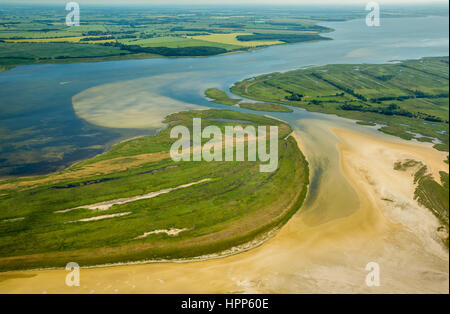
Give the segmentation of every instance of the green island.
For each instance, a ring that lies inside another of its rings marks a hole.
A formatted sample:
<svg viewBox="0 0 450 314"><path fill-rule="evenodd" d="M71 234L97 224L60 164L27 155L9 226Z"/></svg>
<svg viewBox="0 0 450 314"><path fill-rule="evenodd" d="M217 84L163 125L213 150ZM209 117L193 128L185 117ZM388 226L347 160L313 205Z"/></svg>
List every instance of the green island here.
<svg viewBox="0 0 450 314"><path fill-rule="evenodd" d="M238 107L255 111L278 112L293 112L293 110L285 106L279 104L275 104L262 102L251 103L249 102L245 102L241 99L231 98L223 91L218 89L212 88L205 91L205 96L211 99L212 102L231 106L238 106Z"/></svg>
<svg viewBox="0 0 450 314"><path fill-rule="evenodd" d="M358 120L360 125L380 125L380 131L408 140L415 139L419 141L433 143L436 149L449 152L449 123L448 119L449 97L449 57L431 57L417 60L412 60L382 64L330 65L281 73L275 73L258 76L237 83L230 89L234 94L251 99L284 104L322 113L333 114L343 117Z"/></svg>
<svg viewBox="0 0 450 314"><path fill-rule="evenodd" d="M63 171L45 176L14 179L2 181L0 187L0 236L2 245L0 251L0 271L65 266L68 260L75 260L82 266L152 260L183 259L217 253L252 241L283 225L301 206L306 196L309 180L308 164L293 137L289 136L292 132L290 126L280 121L256 115L223 110L191 111L173 114L165 118L168 128L155 136L143 137L118 144L109 151L92 159L82 161ZM215 125L224 130L225 126L245 125L262 126L276 125L279 129L279 167L274 173L260 173L259 168L260 162L174 162L168 152L176 139L170 139L170 130L176 126L183 125L192 130L193 117L202 118L202 126Z"/></svg>
<svg viewBox="0 0 450 314"><path fill-rule="evenodd" d="M26 64L87 62L164 57L202 57L239 52L245 52L274 45L330 40L320 34L331 32L330 28L318 25L317 21L325 21L329 19L324 13L321 17L306 15L300 16L288 10L272 11L258 19L250 12L243 12L238 9L222 11L183 8L182 13L157 7L143 8L128 8L124 10L106 7L101 10L94 7L83 6L81 25L68 27L65 23L66 13L64 7L48 6L38 6L25 10L19 6L6 6L1 10L0 33L0 71ZM335 18L342 21L351 18L345 14Z"/></svg>

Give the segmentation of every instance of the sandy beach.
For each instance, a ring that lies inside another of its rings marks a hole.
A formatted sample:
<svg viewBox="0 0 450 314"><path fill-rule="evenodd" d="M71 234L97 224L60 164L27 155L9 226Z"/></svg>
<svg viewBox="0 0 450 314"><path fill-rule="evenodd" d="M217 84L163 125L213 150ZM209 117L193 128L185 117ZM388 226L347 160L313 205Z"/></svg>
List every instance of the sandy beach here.
<svg viewBox="0 0 450 314"><path fill-rule="evenodd" d="M448 165L443 162L447 155L421 144L391 141L347 130L326 127L330 137L335 136L340 168L332 170L342 175L357 195L359 202L356 209L349 215L316 224L311 218L314 214L308 204L287 223L277 234L262 245L249 251L220 259L185 263L160 263L85 269L81 269L81 287L66 287L65 282L66 270L25 271L0 274L0 293L337 293L449 293L449 254L441 243L437 230L439 223L429 210L421 206L413 199L414 186L410 171L394 171L394 162L411 159L426 163L435 177L441 171L448 171ZM370 261L380 264L381 287L368 287L365 283L367 272L364 268ZM338 199L329 196L331 192L322 188L317 199L321 199L320 207L328 207L337 212L347 210ZM300 141L301 133L296 136L309 160L314 161L308 154L309 145L307 141Z"/></svg>

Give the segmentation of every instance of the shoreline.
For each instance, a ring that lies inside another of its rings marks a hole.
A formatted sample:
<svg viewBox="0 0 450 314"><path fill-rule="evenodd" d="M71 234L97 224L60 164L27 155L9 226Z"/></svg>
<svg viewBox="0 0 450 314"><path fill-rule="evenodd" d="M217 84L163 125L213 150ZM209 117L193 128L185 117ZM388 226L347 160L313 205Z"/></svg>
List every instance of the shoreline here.
<svg viewBox="0 0 450 314"><path fill-rule="evenodd" d="M94 269L106 269L118 267L123 267L137 265L166 264L181 264L203 262L234 256L247 252L259 247L275 236L280 229L280 227L276 227L258 236L253 240L220 252L209 254L196 257L173 259L150 260L146 260L131 262L123 262L79 267L81 270ZM60 271L66 269L63 267L51 267L47 268L38 268L22 270L16 270L0 272L0 289L1 287L1 276L4 275L32 272L53 271Z"/></svg>
<svg viewBox="0 0 450 314"><path fill-rule="evenodd" d="M290 43L284 42L276 44L251 47L242 46L242 48L237 49L214 55L194 56L167 56L143 52L133 53L122 55L105 56L95 57L76 57L61 59L42 60L38 59L31 63L17 64L2 66L0 64L0 73L22 66L53 64L65 64L88 63L107 62L120 61L135 60L158 59L172 59L195 58L207 58L218 57L236 54L246 53L250 53L255 51L277 46L289 45L304 44L312 43L330 40L335 40L328 37L323 37L320 39ZM323 32L323 34L333 33L336 30L330 29L329 31ZM322 33L318 33L319 37Z"/></svg>
<svg viewBox="0 0 450 314"><path fill-rule="evenodd" d="M249 251L260 246L275 236L280 229L302 208L309 191L309 179L291 202L288 209L273 221L265 225L258 231L254 231L254 235L250 240L238 245L233 246L225 250L198 256L172 259L164 259L146 260L127 262L119 262L115 263L94 265L83 267L81 269L104 268L123 266L152 264L167 263L185 263L198 262L225 258ZM25 272L55 270L63 270L64 267L45 267L41 268L35 268L19 270L15 270L0 272L0 280L2 274L21 273ZM305 160L305 171L310 174L309 165L303 152L299 147L294 133L290 133L285 140L292 136L296 142L301 155ZM54 213L65 213L79 208L72 208ZM110 202L103 203L95 204L89 206L97 206L105 204ZM306 193L303 192L306 188Z"/></svg>
<svg viewBox="0 0 450 314"><path fill-rule="evenodd" d="M427 209L414 206L415 201L409 199L413 185L408 174L394 171L390 164L397 157L407 156L417 151L432 151L438 161L441 156L431 148L415 144L395 143L346 129L330 128L331 132L338 138L339 164L344 177L358 193L361 203L358 210L349 216L318 225L309 225L305 220L304 213L300 210L280 229L271 230L260 242L239 251L232 251L225 255L211 255L198 259L127 263L82 268L82 287L72 289L65 286L64 279L67 273L64 269L16 271L0 273L0 291L34 293L38 292L53 293L122 293L136 292L155 293L271 293L275 291L283 293L326 293L331 291L330 285L345 282L339 286L344 294L357 291L361 293L425 292L448 293L448 254L425 232L435 227L435 218ZM404 185L398 185L398 202L407 201L420 216L411 225L410 216L404 216L404 211L390 212L394 207L382 200L377 183L386 171L391 174L394 181L389 177L384 180L395 187L399 179ZM364 265L370 260L379 262L382 266L383 286L375 291L363 286L365 276ZM382 148L387 149L391 158L387 159L371 153ZM254 287L253 280L270 280L268 286ZM370 173L363 167L374 166ZM380 164L371 164L372 159L378 160ZM381 177L371 177L380 172ZM400 262L402 271L397 270ZM371 241L371 246L367 246L367 241ZM117 281L118 276L125 280ZM365 156L372 156L369 161ZM421 229L413 229L422 225ZM267 272L275 277L267 276ZM204 286L212 280L212 284Z"/></svg>
<svg viewBox="0 0 450 314"><path fill-rule="evenodd" d="M282 45L281 43L277 45L263 46L257 47L253 47L247 50L242 50L228 51L228 52L215 55L203 56L168 56L158 55L147 53L138 53L126 55L109 56L94 58L89 57L83 58L70 58L64 59L42 60L37 60L37 62L4 66L0 67L0 73L9 71L17 67L25 66L40 65L47 65L51 64L58 65L68 64L87 63L112 62L117 61L147 60L152 59L173 59L196 58L206 58L226 56L228 55L244 53L249 53L258 50L268 48L268 47ZM309 43L314 41L309 41L304 43ZM303 43L302 41L299 44ZM286 43L283 45L287 45Z"/></svg>
<svg viewBox="0 0 450 314"><path fill-rule="evenodd" d="M435 254L448 259L448 251L440 240L438 230L441 225L438 218L433 214L431 210L419 204L415 197L415 192L417 185L414 181L415 170L398 171L394 169L395 162L413 160L421 162L427 166L429 171L435 179L440 181L439 171L449 172L448 165L443 161L446 154L429 147L412 143L405 143L393 142L368 136L357 132L338 128L330 127L330 131L339 139L338 149L340 153L340 167L345 176L358 194L361 204L361 208L367 208L380 224L391 224L394 230L401 230L405 228L417 236Z"/></svg>

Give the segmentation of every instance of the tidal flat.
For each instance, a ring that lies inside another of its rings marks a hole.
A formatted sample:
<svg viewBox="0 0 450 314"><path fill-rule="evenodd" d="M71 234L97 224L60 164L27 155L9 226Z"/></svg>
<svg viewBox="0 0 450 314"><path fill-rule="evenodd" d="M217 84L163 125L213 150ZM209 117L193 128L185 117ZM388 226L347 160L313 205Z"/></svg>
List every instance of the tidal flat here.
<svg viewBox="0 0 450 314"><path fill-rule="evenodd" d="M170 115L164 122L172 122L169 127L155 136L138 138L115 146L107 153L75 165L59 173L43 177L11 180L0 185L0 207L4 209L0 215L0 235L2 239L0 265L2 271L22 269L64 267L67 259L75 259L84 265L96 265L143 261L192 258L224 251L248 242L259 236L283 225L301 206L306 196L309 179L308 165L291 134L292 130L288 125L277 120L259 116L223 110L186 111ZM193 118L201 118L204 126L213 125L222 127L240 125L236 123L216 121L220 119L248 121L250 126L278 126L278 138L279 165L275 172L268 173L260 172L260 161L174 162L169 152L175 140L169 137L172 127L185 126L192 130ZM168 229L187 229L176 237L151 231ZM152 234L144 238L138 238L143 234Z"/></svg>
<svg viewBox="0 0 450 314"><path fill-rule="evenodd" d="M442 244L438 230L439 221L428 209L418 206L412 195L414 188L412 178L394 170L395 163L409 158L426 163L433 172L445 169L445 156L432 148L430 143L413 143L378 132L376 127L356 125L355 121L307 111L294 107L292 113L270 113L271 117L288 122L310 166L311 185L303 207L280 229L250 251L221 259L181 263L161 263L142 265L128 265L90 269L82 268L82 286L72 289L65 286L64 279L67 273L63 270L26 271L6 273L0 276L0 290L8 292L119 293L135 292L180 293L224 292L233 293L299 293L356 292L373 293L363 282L367 274L364 268L369 262L379 262L383 274L382 285L375 293L412 292L448 293L448 252ZM77 85L77 75L89 73L89 83L67 92L69 99L89 88L112 83L116 80L134 80L135 86L128 85L131 89L142 90L138 78L144 78L143 83L151 88L150 76L155 76L154 83L160 82L160 72L184 73L167 79L157 93L185 103L250 113L243 109L213 104L204 98L204 91L211 87L226 91L235 82L261 74L336 63L384 63L396 59L416 59L426 56L443 56L448 54L448 18L387 19L384 28L367 30L362 19L340 23L330 23L336 32L328 34L336 40L302 45L277 46L246 54L222 56L218 58L179 60L147 60L89 65L63 65L66 75L57 79L76 82L64 86ZM1 73L0 79L21 81L35 68L24 67ZM391 157L372 170L363 160L375 156L384 150ZM402 183L397 190L375 172L379 168ZM410 229L416 225L408 219L411 214L426 221L424 228ZM109 167L123 167L128 163L137 164L143 159L133 160L121 156L118 163ZM39 66L42 77L51 77L58 68ZM166 229L162 227L139 234ZM86 171L95 172L94 168L86 167ZM341 129L354 132L340 133ZM168 236L161 233L150 236ZM339 40L344 40L346 45L339 44ZM417 154L419 147L423 154Z"/></svg>

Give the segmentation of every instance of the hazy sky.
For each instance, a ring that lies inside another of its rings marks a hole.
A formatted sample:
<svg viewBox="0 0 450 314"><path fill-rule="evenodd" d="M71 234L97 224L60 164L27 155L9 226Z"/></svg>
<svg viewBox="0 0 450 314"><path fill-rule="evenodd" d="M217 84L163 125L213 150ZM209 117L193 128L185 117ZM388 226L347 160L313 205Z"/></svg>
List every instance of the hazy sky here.
<svg viewBox="0 0 450 314"><path fill-rule="evenodd" d="M124 4L200 4L267 4L278 5L282 4L297 5L306 4L310 5L317 4L329 4L333 5L346 4L363 4L368 2L371 0L290 0L77 0L70 0L81 3L86 3L111 5ZM448 0L379 0L375 2L382 4L409 4L432 3L437 3L448 4ZM53 4L71 2L68 0L20 0L16 1L6 0L0 0L0 2L6 2L15 3L20 2L37 3L35 4L44 3L55 3Z"/></svg>

